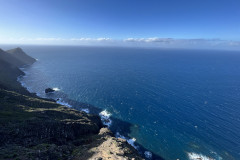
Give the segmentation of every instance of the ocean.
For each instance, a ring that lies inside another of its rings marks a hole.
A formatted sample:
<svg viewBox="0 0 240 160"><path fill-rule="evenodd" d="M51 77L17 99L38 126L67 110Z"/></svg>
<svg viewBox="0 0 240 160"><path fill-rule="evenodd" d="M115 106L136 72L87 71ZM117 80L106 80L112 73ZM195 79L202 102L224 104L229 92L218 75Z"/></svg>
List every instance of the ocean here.
<svg viewBox="0 0 240 160"><path fill-rule="evenodd" d="M23 50L38 61L32 65L21 69L27 74L18 80L30 91L36 93L42 97L58 99L58 102L83 111L101 115L103 122L113 131L116 136L125 138L144 156L149 159L184 160L200 158L204 160L214 159L219 160L235 160L240 159L240 52L234 51L199 50L130 48L116 47L52 46L22 46ZM52 94L45 94L44 90L49 86L57 90Z"/></svg>

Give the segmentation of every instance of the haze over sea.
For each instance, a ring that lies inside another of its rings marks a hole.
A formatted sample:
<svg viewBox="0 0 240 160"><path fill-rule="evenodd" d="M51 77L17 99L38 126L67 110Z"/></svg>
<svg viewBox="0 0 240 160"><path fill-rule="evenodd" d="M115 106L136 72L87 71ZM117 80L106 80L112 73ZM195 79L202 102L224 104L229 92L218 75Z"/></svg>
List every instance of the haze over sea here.
<svg viewBox="0 0 240 160"><path fill-rule="evenodd" d="M232 51L199 50L153 49L105 47L78 47L48 46L22 46L23 50L30 55L39 61L23 70L28 74L20 80L32 92L36 92L41 96L46 97L44 91L47 87L51 87L60 89L53 96L71 104L74 108L77 102L81 102L93 105L101 111L105 110L110 113L112 122L110 128L114 131L126 136L136 139L135 145L138 145L151 152L168 160L180 159L182 160L189 159L197 154L203 158L223 159L230 160L240 158L240 52ZM125 123L121 126L119 125L118 120ZM91 114L94 109L89 108ZM131 124L130 128L124 124Z"/></svg>

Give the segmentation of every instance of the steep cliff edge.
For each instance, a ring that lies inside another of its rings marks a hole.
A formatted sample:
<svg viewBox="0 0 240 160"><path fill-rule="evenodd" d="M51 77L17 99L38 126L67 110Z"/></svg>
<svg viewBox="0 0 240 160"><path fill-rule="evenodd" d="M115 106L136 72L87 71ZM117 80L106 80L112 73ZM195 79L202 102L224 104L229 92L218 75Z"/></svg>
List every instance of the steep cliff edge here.
<svg viewBox="0 0 240 160"><path fill-rule="evenodd" d="M32 60L24 61L11 54L4 51L0 50L0 159L73 159L77 160L96 159L143 159L138 155L137 151L124 140L119 138L115 138L109 130L103 126L99 116L92 115L63 106L56 103L52 100L32 96L16 81L18 76L24 74L18 67L25 64L31 64Z"/></svg>

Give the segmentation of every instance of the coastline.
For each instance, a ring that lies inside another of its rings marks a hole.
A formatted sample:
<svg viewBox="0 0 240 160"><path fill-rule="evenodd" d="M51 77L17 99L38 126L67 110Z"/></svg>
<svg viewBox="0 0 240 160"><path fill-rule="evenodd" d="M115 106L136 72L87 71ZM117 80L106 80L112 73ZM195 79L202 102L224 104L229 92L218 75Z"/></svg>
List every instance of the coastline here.
<svg viewBox="0 0 240 160"><path fill-rule="evenodd" d="M88 114L93 114L99 116L104 126L104 128L107 127L107 128L111 133L113 137L123 139L130 145L143 157L150 160L151 159L154 157L158 157L159 159L163 159L162 158L155 155L151 152L145 149L141 149L144 147L140 147L139 144L135 144L136 139L134 137L132 138L128 137L128 138L122 135L118 132L117 131L114 135L110 129L111 124L112 126L111 114L105 109L101 111L97 114L98 113L90 113L90 112L89 108L83 107L85 108L79 108L76 110L82 111ZM29 66L24 66L20 68L19 68L24 74L25 75L20 75L17 79L17 80L22 86L24 88L30 93L35 95L40 98L45 98L51 100L52 100L59 104L70 108L74 108L74 104L69 104L69 102L66 102L63 97L48 98L47 96L43 97L41 97L41 94L39 93L35 93L30 91L28 86L23 82L24 77L28 76L31 73L26 72L26 67L30 67L32 65L27 65ZM53 95L57 92L61 91L59 88L55 87L56 88L51 88L55 91L54 92L49 94Z"/></svg>
<svg viewBox="0 0 240 160"><path fill-rule="evenodd" d="M135 149L123 139L114 137L111 131L103 125L98 115L93 115L64 106L51 99L42 98L33 93L31 93L21 85L21 91L8 89L8 85L1 85L0 87L1 113L1 119L0 123L1 127L0 131L0 135L4 137L1 141L0 150L0 159L7 159L15 158L24 159L30 159L34 158L43 159L55 158L59 159L108 159L110 156L113 159L142 159ZM19 76L23 76L26 74L22 72L9 77L15 79L14 85L18 85L19 81ZM19 146L23 151L18 150ZM19 70L19 66L14 70ZM22 90L25 91L21 93Z"/></svg>
<svg viewBox="0 0 240 160"><path fill-rule="evenodd" d="M55 75L58 73L65 73L57 71L55 74L55 69L51 71L53 72L48 72L51 74L45 74L46 69L40 70L37 68L45 67L50 67L43 62L48 61L42 57L39 57L40 60L39 63L37 62L31 66L26 66L27 70L24 70L28 72L25 74L23 82L25 82L25 85L30 92L34 93L40 93L40 98L42 94L46 98L51 98L56 100L59 97L63 97L63 99L58 99L59 102L63 104L60 105L71 105L71 109L75 109L81 112L82 107L89 108L91 115L94 111L94 115L99 115L102 111L107 117L109 113L103 112L106 107L108 111L114 115L110 116L112 124L110 127L115 137L128 138L130 134L132 139L134 137L138 138L135 144L141 146L140 154L143 158L146 150L141 144L145 145L146 144L153 144L149 142L139 144L138 141L141 142L141 137L136 136L132 133L133 129L135 123L130 123L126 121L122 121L121 118L116 118L117 116L113 110L106 105L109 104L105 102L106 106L94 102L98 100L98 96L96 99L92 94L88 94L88 97L93 99L90 101L86 101L86 98L80 99L75 98L74 96L79 94L71 94L72 91L75 90L74 85L67 85L63 83L69 83L63 79L61 83L56 83L56 81L61 80L61 76ZM182 153L186 155L184 159L195 159L199 158L212 159L219 159L222 158L218 156L216 151L212 148L209 155L208 152L197 152L196 150L189 148L191 149L186 150ZM45 95L44 90L48 87L55 87L54 90L58 90L53 94ZM149 149L153 154L152 159L162 159L155 156L156 151ZM82 85L79 89L90 86L85 84L86 85ZM156 156L161 155L166 156L167 151ZM118 104L116 104L112 107L118 107ZM81 103L81 101L88 102L86 103ZM118 108L118 111L121 111L121 108ZM96 104L94 106L90 104ZM174 158L177 159L178 157ZM0 69L1 71L1 66Z"/></svg>

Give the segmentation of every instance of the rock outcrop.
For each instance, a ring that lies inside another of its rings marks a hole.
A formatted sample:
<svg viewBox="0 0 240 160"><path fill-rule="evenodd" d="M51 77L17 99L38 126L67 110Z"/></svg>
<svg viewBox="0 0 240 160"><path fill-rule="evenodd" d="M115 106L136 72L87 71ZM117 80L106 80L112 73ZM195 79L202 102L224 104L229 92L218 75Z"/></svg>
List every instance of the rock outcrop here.
<svg viewBox="0 0 240 160"><path fill-rule="evenodd" d="M45 88L45 93L54 93L52 92L56 91L51 88L47 88L46 90Z"/></svg>
<svg viewBox="0 0 240 160"><path fill-rule="evenodd" d="M86 159L103 160L109 159L114 160L142 160L142 159L134 148L128 144L126 140L119 138L114 138L112 132L107 128L101 128L99 134L95 136L93 141L92 141L88 144L85 145L85 148L77 148L73 153L73 159L84 160Z"/></svg>

